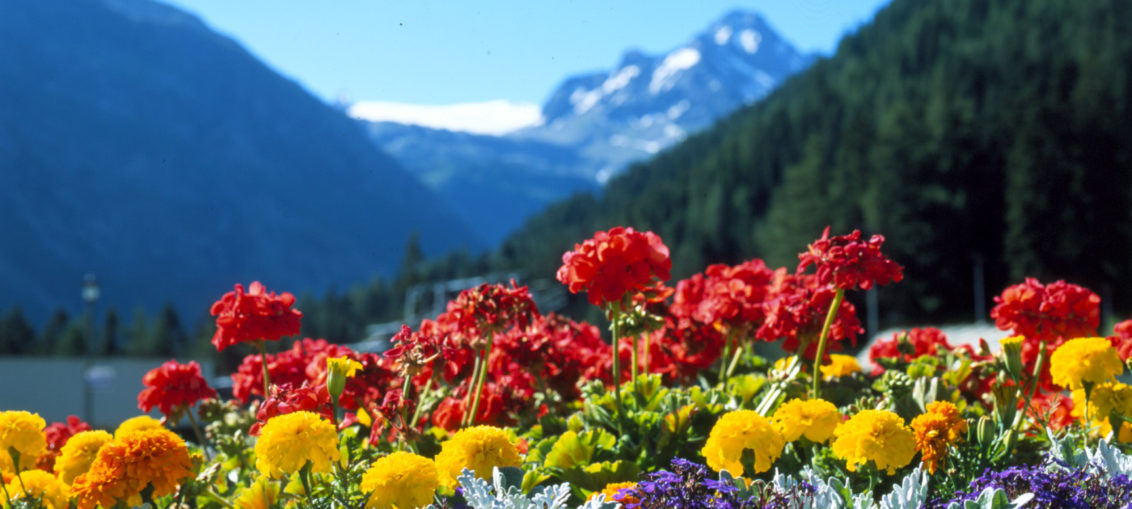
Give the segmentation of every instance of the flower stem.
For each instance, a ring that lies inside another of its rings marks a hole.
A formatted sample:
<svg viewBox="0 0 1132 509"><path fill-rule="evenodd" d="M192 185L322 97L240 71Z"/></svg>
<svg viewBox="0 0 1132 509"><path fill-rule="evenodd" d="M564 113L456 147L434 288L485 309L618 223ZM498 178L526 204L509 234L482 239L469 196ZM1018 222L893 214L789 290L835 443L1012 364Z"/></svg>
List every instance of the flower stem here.
<svg viewBox="0 0 1132 509"><path fill-rule="evenodd" d="M401 418L403 426L407 426L408 410L406 403L409 399L409 393L411 389L411 376L406 372L402 386L401 402Z"/></svg>
<svg viewBox="0 0 1132 509"><path fill-rule="evenodd" d="M841 304L844 297L844 289L837 289L835 295L828 312L820 335L815 357L812 378L812 385L811 398L820 398L820 382L821 378L820 369L832 323Z"/></svg>
<svg viewBox="0 0 1132 509"><path fill-rule="evenodd" d="M1028 388L1025 393L1024 405L1021 412L1015 414L1014 421L1010 427L1011 432L1016 433L1027 412L1029 411L1032 397L1036 391L1038 382L1040 377L1046 354L1047 343L1044 339L1040 344L1037 358L1035 364L1031 381ZM1009 455L1014 444L1012 443L1010 448L1005 453Z"/></svg>
<svg viewBox="0 0 1132 509"><path fill-rule="evenodd" d="M426 382L424 387L419 394L417 399L417 403L410 422L405 425L409 427L414 427L419 420L420 415L425 397L429 393L433 380L431 376Z"/></svg>
<svg viewBox="0 0 1132 509"><path fill-rule="evenodd" d="M649 374L649 360L650 336L649 332L645 332L643 336L644 341L644 349L643 356L642 369L645 374Z"/></svg>
<svg viewBox="0 0 1132 509"><path fill-rule="evenodd" d="M635 381L638 375L638 335L633 335L632 340L631 367L631 380Z"/></svg>
<svg viewBox="0 0 1132 509"><path fill-rule="evenodd" d="M475 360L473 366L473 370L470 381L470 387L464 404L465 412L461 422L461 427L466 426L470 423L469 412L473 398L473 393L471 388L475 386L480 374L481 364L481 352L477 350Z"/></svg>
<svg viewBox="0 0 1132 509"><path fill-rule="evenodd" d="M311 491L310 474L312 463L308 460L300 470L300 477L304 488L305 496L309 502L311 495Z"/></svg>
<svg viewBox="0 0 1132 509"><path fill-rule="evenodd" d="M12 504L12 500L8 491L6 485L3 480L3 476L4 475L0 474L0 488L3 492L9 508Z"/></svg>
<svg viewBox="0 0 1132 509"><path fill-rule="evenodd" d="M203 452L207 461L211 461L211 457L207 445L205 437L193 413L191 407L186 406L185 410L187 414L194 432L201 446Z"/></svg>
<svg viewBox="0 0 1132 509"><path fill-rule="evenodd" d="M727 381L733 373L737 366L744 352L744 345L741 343L736 343L735 349L730 361L726 369L724 380Z"/></svg>
<svg viewBox="0 0 1132 509"><path fill-rule="evenodd" d="M481 361L481 367L479 371L479 377L476 383L474 396L470 415L468 418L468 425L473 424L478 410L482 388L485 382L486 377L487 365L493 345L494 333L488 331L487 341L487 345L484 351Z"/></svg>
<svg viewBox="0 0 1132 509"><path fill-rule="evenodd" d="M732 342L733 336L730 329L724 339L725 340L720 358L720 362L719 383L723 385L725 389L728 379L728 368L727 360L730 356Z"/></svg>
<svg viewBox="0 0 1132 509"><path fill-rule="evenodd" d="M613 304L610 309L612 341L612 365L614 385L614 391L618 431L619 437L623 432L623 409L621 397L621 378L619 358L619 312L616 306L618 304Z"/></svg>
<svg viewBox="0 0 1132 509"><path fill-rule="evenodd" d="M260 352L264 383L264 391L263 396L266 401L270 394L269 387L270 389L270 377L266 359L266 355L265 341L261 339L256 342L257 347Z"/></svg>

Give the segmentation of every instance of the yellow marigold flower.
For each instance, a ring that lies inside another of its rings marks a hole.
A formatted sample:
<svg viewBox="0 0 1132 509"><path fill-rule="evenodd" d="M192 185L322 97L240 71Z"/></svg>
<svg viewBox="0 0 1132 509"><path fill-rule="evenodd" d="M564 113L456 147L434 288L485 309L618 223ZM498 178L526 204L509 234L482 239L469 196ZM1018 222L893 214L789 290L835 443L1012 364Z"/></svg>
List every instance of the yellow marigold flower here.
<svg viewBox="0 0 1132 509"><path fill-rule="evenodd" d="M477 477L490 480L494 467L518 467L521 463L519 453L507 434L503 430L491 426L482 425L461 429L441 445L442 449L434 459L439 472L442 485L454 488L457 484L456 478L464 467L473 471Z"/></svg>
<svg viewBox="0 0 1132 509"><path fill-rule="evenodd" d="M46 452L46 436L44 430L46 423L39 415L23 411L5 411L0 413L0 471L18 472L33 467L37 462L38 458ZM18 465L14 465L8 449L13 448L19 453Z"/></svg>
<svg viewBox="0 0 1132 509"><path fill-rule="evenodd" d="M18 480L14 478L8 486L9 492L13 500L24 497L25 491L30 496L40 498L46 509L67 509L70 501L67 485L49 473L41 470L34 469L21 472Z"/></svg>
<svg viewBox="0 0 1132 509"><path fill-rule="evenodd" d="M1123 371L1123 365L1116 350L1106 338L1098 337L1072 339L1061 345L1050 357L1050 374L1053 382L1071 390L1081 388L1086 381L1096 384L1111 381Z"/></svg>
<svg viewBox="0 0 1132 509"><path fill-rule="evenodd" d="M751 410L738 410L723 414L713 427L701 452L705 457L708 466L717 471L726 470L737 477L744 474L744 468L740 460L744 448L754 451L754 473L760 473L768 470L781 454L786 442L782 435L766 418Z"/></svg>
<svg viewBox="0 0 1132 509"><path fill-rule="evenodd" d="M398 451L378 459L363 476L361 482L362 491L370 494L366 509L383 509L392 507L399 509L412 509L425 506L432 502L433 496L440 484L439 473L433 460L411 453Z"/></svg>
<svg viewBox="0 0 1132 509"><path fill-rule="evenodd" d="M949 446L964 438L968 428L968 423L959 414L957 407L949 402L934 402L927 405L927 412L913 419L911 426L914 432L916 447L921 453L923 463L930 473L934 474L941 462L946 460Z"/></svg>
<svg viewBox="0 0 1132 509"><path fill-rule="evenodd" d="M889 475L894 474L896 469L909 464L915 454L916 443L913 433L896 413L880 410L863 410L835 428L832 449L834 455L847 461L847 469L851 472L856 471L857 466L872 460L879 470L886 470Z"/></svg>
<svg viewBox="0 0 1132 509"><path fill-rule="evenodd" d="M604 494L607 503L619 503L624 506L633 503L640 503L636 497L626 496L619 501L614 498L617 493L622 490L636 487L637 483L633 482L616 482L607 484L602 490L592 493L587 500L594 500L599 494Z"/></svg>
<svg viewBox="0 0 1132 509"><path fill-rule="evenodd" d="M159 420L153 418L147 415L140 415L123 421L114 432L114 437L119 438L136 431L158 429L165 429Z"/></svg>
<svg viewBox="0 0 1132 509"><path fill-rule="evenodd" d="M71 484L77 476L88 471L100 448L107 443L113 440L113 436L103 430L90 430L80 432L71 437L60 450L60 454L55 463L54 470L59 479L67 484Z"/></svg>
<svg viewBox="0 0 1132 509"><path fill-rule="evenodd" d="M260 475L251 485L241 491L239 495L233 503L236 509L270 509L273 504L275 504L279 497L279 488L278 484L270 481L270 478L264 475Z"/></svg>
<svg viewBox="0 0 1132 509"><path fill-rule="evenodd" d="M1107 436L1112 430L1110 416L1113 411L1126 415L1132 416L1132 386L1117 382L1094 385L1088 400L1088 420L1085 413L1086 405L1084 388L1074 390L1072 394L1074 405L1070 415L1078 418L1083 424L1101 436ZM1132 442L1132 423L1124 421L1116 440L1122 442Z"/></svg>
<svg viewBox="0 0 1132 509"><path fill-rule="evenodd" d="M129 502L138 500L138 495L148 486L153 486L153 497L159 497L172 494L180 482L192 476L192 464L186 444L179 436L165 429L149 429L126 434L109 442L101 447L89 470L75 478L70 490L79 509L92 509L97 503L109 508L119 501Z"/></svg>
<svg viewBox="0 0 1132 509"><path fill-rule="evenodd" d="M337 462L340 458L337 433L333 424L315 413L307 411L300 411L273 417L264 425L255 447L257 470L274 478L299 471L308 461L312 463L311 472L328 472L333 462Z"/></svg>
<svg viewBox="0 0 1132 509"><path fill-rule="evenodd" d="M804 436L809 440L816 443L824 442L832 436L834 429L842 422L842 416L834 404L821 399L805 400L793 399L780 406L771 418L779 431L787 442L793 442Z"/></svg>
<svg viewBox="0 0 1132 509"><path fill-rule="evenodd" d="M823 364L820 368L824 380L829 380L836 377L847 376L861 371L861 368L855 357L847 355L837 354L830 354L830 364Z"/></svg>

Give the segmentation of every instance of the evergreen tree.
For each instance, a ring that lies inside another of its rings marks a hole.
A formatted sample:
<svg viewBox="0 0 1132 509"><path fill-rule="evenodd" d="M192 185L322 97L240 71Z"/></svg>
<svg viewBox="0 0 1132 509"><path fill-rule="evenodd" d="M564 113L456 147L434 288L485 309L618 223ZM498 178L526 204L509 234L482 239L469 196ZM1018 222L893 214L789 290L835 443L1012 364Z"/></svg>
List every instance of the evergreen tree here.
<svg viewBox="0 0 1132 509"><path fill-rule="evenodd" d="M20 307L14 307L0 321L0 355L18 355L31 351L36 342L36 332L24 316Z"/></svg>

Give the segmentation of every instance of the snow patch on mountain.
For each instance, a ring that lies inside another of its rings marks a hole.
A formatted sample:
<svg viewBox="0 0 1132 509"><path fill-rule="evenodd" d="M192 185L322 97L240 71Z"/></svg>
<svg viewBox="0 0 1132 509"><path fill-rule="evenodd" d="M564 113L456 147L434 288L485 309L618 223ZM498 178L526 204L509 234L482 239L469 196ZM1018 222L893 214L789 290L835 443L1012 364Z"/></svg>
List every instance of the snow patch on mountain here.
<svg viewBox="0 0 1132 509"><path fill-rule="evenodd" d="M693 48L682 48L667 55L662 63L653 73L649 86L650 93L656 94L662 91L670 89L674 84L674 79L679 72L690 68L696 65L701 59L701 55L699 51Z"/></svg>

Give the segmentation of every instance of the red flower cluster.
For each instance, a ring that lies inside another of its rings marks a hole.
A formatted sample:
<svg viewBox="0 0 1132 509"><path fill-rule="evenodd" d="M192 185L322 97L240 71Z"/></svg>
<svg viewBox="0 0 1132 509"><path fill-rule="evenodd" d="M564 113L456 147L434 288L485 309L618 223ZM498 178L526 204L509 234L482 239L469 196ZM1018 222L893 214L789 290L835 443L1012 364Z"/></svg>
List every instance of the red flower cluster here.
<svg viewBox="0 0 1132 509"><path fill-rule="evenodd" d="M630 227L615 227L607 232L599 230L593 238L576 245L573 251L566 252L563 256L563 264L557 272L557 279L568 287L572 294L586 290L589 303L603 308L608 303L620 303L626 295L647 290L656 280L664 281L670 278L671 264L668 248L654 232L638 232Z"/></svg>
<svg viewBox="0 0 1132 509"><path fill-rule="evenodd" d="M825 317L835 296L835 290L827 283L821 283L816 275L790 274L783 268L775 272L764 307L765 321L755 334L758 338L768 342L783 338L783 350L796 353L799 347L804 347L803 356L811 360L816 356L817 342ZM842 300L830 329L827 354L842 350L841 342L847 339L855 346L856 336L864 331L856 315L854 305L847 300Z"/></svg>
<svg viewBox="0 0 1132 509"><path fill-rule="evenodd" d="M933 356L942 351L964 350L969 356L974 357L974 349L969 345L962 345L956 348L950 345L944 332L938 329L930 327L912 329L896 333L890 338L880 339L869 348L869 357L875 366L873 373L878 374L885 370L876 363L876 359L899 359L907 363L926 355ZM907 340L912 352L900 352L900 339L907 333Z"/></svg>
<svg viewBox="0 0 1132 509"><path fill-rule="evenodd" d="M665 327L651 332L649 354L650 372L663 375L668 382L692 382L702 370L708 368L720 358L724 342L724 336L717 328L688 319L674 316L666 316Z"/></svg>
<svg viewBox="0 0 1132 509"><path fill-rule="evenodd" d="M486 334L499 334L511 326L524 327L530 324L531 319L538 316L538 311L526 286L516 288L513 280L511 289L499 284L482 284L477 287L462 291L457 298L449 302L446 312L437 320L451 324L455 331L466 341L486 340Z"/></svg>
<svg viewBox="0 0 1132 509"><path fill-rule="evenodd" d="M323 339L304 338L294 342L289 350L267 355L267 366L273 385L288 385L299 387L306 383L314 387L324 387L327 374L326 358L347 356L363 365L363 370L347 380L345 390L338 403L347 410L355 410L361 402L378 400L394 375L389 362L376 354L356 352L346 346L331 344ZM260 355L254 354L245 357L233 376L233 396L246 404L252 396L263 396L263 378Z"/></svg>
<svg viewBox="0 0 1132 509"><path fill-rule="evenodd" d="M216 319L217 330L211 341L219 352L237 343L264 340L276 341L285 336L297 335L300 331L302 312L290 308L295 303L295 297L289 293L285 292L277 296L274 292L268 293L259 281L251 283L246 293L242 285L236 283L234 292L229 292L212 305L210 312Z"/></svg>
<svg viewBox="0 0 1132 509"><path fill-rule="evenodd" d="M1127 361L1132 355L1132 320L1127 320L1114 325L1114 335L1109 337L1110 341L1117 350L1119 355L1122 360Z"/></svg>
<svg viewBox="0 0 1132 509"><path fill-rule="evenodd" d="M320 415L333 423L332 410L329 393L321 386L311 386L307 381L296 387L291 384L273 385L271 396L267 398L259 408L256 415L256 421L249 430L250 436L258 436L261 429L270 418L299 411L309 411Z"/></svg>
<svg viewBox="0 0 1132 509"><path fill-rule="evenodd" d="M148 372L144 375L142 382L145 387L138 395L138 405L141 410L148 412L157 407L170 421L179 418L181 412L202 399L218 397L216 391L210 387L202 375L199 364L193 360L186 364L181 364L172 359Z"/></svg>
<svg viewBox="0 0 1132 509"><path fill-rule="evenodd" d="M48 425L44 430L46 436L47 450L37 461L36 468L50 473L54 473L54 464L62 448L71 437L80 432L91 430L91 426L76 416L70 414L65 423L57 422Z"/></svg>
<svg viewBox="0 0 1132 509"><path fill-rule="evenodd" d="M867 242L860 240L861 234L859 230L855 230L849 235L829 237L830 227L827 226L821 237L809 246L807 251L799 254L798 274L810 265L815 265L817 278L820 284L832 284L836 289L848 290L856 288L868 291L874 284L885 285L891 282L898 282L903 278L902 267L882 254L880 249L885 237L874 234Z"/></svg>
<svg viewBox="0 0 1132 509"><path fill-rule="evenodd" d="M754 259L735 266L717 264L709 266L705 271L706 277L702 295L692 315L699 322L732 329L756 327L761 323L764 317L763 306L774 272L768 268L762 260Z"/></svg>
<svg viewBox="0 0 1132 509"><path fill-rule="evenodd" d="M1042 340L1047 342L1047 354L1071 338L1095 336L1099 325L1100 311L1100 298L1088 289L1059 280L1048 285L1042 285L1037 279L1027 278L1023 283L1011 286L994 299L996 305L990 313L998 328L1024 337L1021 355L1027 372L1031 372L1038 356ZM1049 364L1045 363L1041 374L1042 388L1048 391L1061 390L1049 379Z"/></svg>
<svg viewBox="0 0 1132 509"><path fill-rule="evenodd" d="M1099 314L1100 298L1088 289L1059 280L1048 285L1042 285L1037 279L1027 278L1023 283L1007 287L1001 295L994 298L996 305L990 313L998 328L1037 342L1044 340L1055 346L1066 340L1078 337L1094 336L1099 325Z"/></svg>

